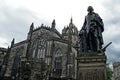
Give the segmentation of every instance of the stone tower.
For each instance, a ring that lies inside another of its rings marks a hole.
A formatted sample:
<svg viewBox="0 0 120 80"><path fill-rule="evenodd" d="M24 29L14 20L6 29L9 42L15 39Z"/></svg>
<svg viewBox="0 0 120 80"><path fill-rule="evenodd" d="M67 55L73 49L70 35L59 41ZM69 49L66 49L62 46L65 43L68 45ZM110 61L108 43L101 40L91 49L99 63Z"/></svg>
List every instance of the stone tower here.
<svg viewBox="0 0 120 80"><path fill-rule="evenodd" d="M76 69L77 63L75 59L75 56L76 58L77 54L75 54L76 50L72 48L75 47L76 44L78 40L78 31L76 27L73 23L72 17L69 24L66 28L65 26L64 29L62 31L62 35L63 39L68 40L68 46L67 59L67 77L71 78L72 80L74 78L75 80L76 76Z"/></svg>

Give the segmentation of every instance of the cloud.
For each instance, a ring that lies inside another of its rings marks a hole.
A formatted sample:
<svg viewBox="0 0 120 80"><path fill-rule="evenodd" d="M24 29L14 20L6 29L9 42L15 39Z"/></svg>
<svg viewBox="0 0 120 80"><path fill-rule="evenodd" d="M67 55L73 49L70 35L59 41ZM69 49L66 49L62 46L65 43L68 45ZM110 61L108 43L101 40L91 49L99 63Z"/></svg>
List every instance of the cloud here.
<svg viewBox="0 0 120 80"><path fill-rule="evenodd" d="M27 25L30 24L29 21L29 19L31 19L29 14L27 14L28 12L26 10L22 9L16 9L16 10L8 8L9 7L2 7L1 9L0 18L1 16L0 23L0 27L1 25L0 30L0 34L4 34L5 38L9 40L8 41L12 39L10 38L16 37L17 41L19 41L25 38L26 37L22 35L25 35L25 31L22 30L28 30L28 28L29 26ZM26 26L28 26L27 28Z"/></svg>
<svg viewBox="0 0 120 80"><path fill-rule="evenodd" d="M104 37L105 43L112 41L112 45L109 47L108 48L106 53L108 58L108 62L112 63L110 62L120 61L120 26L119 28L120 24L120 18L119 13L120 15L120 9L119 11L120 7L120 4L119 6L120 1L118 0L107 0L102 3L104 4L102 4L105 10L104 14L104 18L105 28Z"/></svg>
<svg viewBox="0 0 120 80"><path fill-rule="evenodd" d="M2 45L6 43L7 40L7 43L10 43L12 39L13 38L17 39L14 41L18 42L23 40L26 39L27 36L26 36L28 32L29 28L29 26L30 26L32 22L37 22L37 20L40 24L41 23L45 22L47 24L48 24L46 20L46 22L44 20L40 19L38 19L35 15L35 13L25 8L21 7L17 8L13 8L5 4L3 5L1 5L0 10L1 10L0 15L0 19L1 17L0 22L0 35L1 35L0 38L0 46L4 46L4 47L6 46L7 48L7 45ZM1 36L4 36L4 38L2 37Z"/></svg>
<svg viewBox="0 0 120 80"><path fill-rule="evenodd" d="M119 6L120 1L118 0L102 0L98 1L94 0L89 1L87 0L79 1L81 0L62 0L58 1L54 0L46 1L48 0L25 0L24 2L21 0L1 0L0 3L1 6L0 7L1 12L0 13L0 41L0 46L6 44L6 42L9 43L11 42L12 38L16 38L16 42L22 41L22 40L26 39L27 33L29 29L30 24L35 21L35 25L39 26L42 22L43 23L46 25L51 26L52 19L56 19L56 28L61 32L64 26L65 25L69 24L69 21L72 15L73 19L73 24L74 22L76 26L80 31L80 29L83 24L85 15L87 14L87 12L86 10L89 5L92 5L96 13L98 13L103 19L105 27L105 30L103 34L105 44L104 46L109 42L113 42L107 49L106 54L108 57L108 62L120 61L120 54L119 56L120 50L119 51L120 47L120 26L119 28L120 22L120 4Z"/></svg>
<svg viewBox="0 0 120 80"><path fill-rule="evenodd" d="M0 42L1 46L0 47L5 47L9 45L8 40L6 38L2 37L0 37ZM0 36L1 36L1 35L0 34Z"/></svg>

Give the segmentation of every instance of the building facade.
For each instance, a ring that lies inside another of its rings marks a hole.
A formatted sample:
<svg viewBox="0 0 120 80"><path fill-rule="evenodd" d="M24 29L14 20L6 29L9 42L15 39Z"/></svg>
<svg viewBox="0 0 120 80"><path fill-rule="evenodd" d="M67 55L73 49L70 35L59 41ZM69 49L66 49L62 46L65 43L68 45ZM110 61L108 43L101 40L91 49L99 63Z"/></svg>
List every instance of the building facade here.
<svg viewBox="0 0 120 80"><path fill-rule="evenodd" d="M113 64L113 80L120 80L120 62L116 62L114 63Z"/></svg>
<svg viewBox="0 0 120 80"><path fill-rule="evenodd" d="M78 31L76 27L73 23L72 19L71 18L70 22L66 28L65 26L63 30L61 35L56 29L56 24L54 19L50 27L44 26L43 24L39 27L35 29L33 22L30 26L30 29L28 33L27 39L18 43L14 43L14 38L12 42L11 41L11 46L7 49L6 56L3 60L4 60L3 65L2 63L1 74L0 79L3 80L61 80L59 79L64 80L69 79L74 80L76 79L77 69L77 63L76 59L77 55L77 49L75 49L76 44L78 41Z"/></svg>
<svg viewBox="0 0 120 80"><path fill-rule="evenodd" d="M4 58L7 52L7 49L6 48L2 48L1 46L0 51L0 71L1 71L4 60Z"/></svg>

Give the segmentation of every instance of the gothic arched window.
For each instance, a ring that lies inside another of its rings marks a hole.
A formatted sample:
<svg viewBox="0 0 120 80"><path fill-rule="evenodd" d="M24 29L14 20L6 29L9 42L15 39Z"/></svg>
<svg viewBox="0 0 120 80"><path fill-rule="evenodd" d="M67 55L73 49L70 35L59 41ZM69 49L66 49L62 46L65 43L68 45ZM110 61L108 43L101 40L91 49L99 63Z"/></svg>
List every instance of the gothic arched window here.
<svg viewBox="0 0 120 80"><path fill-rule="evenodd" d="M38 51L37 58L42 59L44 60L45 56L46 43L47 42L43 39L40 39L38 43Z"/></svg>
<svg viewBox="0 0 120 80"><path fill-rule="evenodd" d="M32 59L33 58L35 57L35 49L33 49Z"/></svg>
<svg viewBox="0 0 120 80"><path fill-rule="evenodd" d="M36 50L37 45L36 44L38 43L33 43L32 48L32 58L36 57L35 56Z"/></svg>
<svg viewBox="0 0 120 80"><path fill-rule="evenodd" d="M61 76L62 70L62 53L60 49L58 49L55 54L55 61L54 66L55 70L55 74Z"/></svg>

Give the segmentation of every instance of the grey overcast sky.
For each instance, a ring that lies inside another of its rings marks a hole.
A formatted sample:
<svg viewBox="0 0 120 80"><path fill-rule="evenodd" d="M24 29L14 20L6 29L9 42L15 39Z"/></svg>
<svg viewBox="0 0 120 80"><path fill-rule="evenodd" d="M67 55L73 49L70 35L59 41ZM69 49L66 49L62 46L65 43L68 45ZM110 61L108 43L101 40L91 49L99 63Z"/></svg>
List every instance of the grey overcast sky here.
<svg viewBox="0 0 120 80"><path fill-rule="evenodd" d="M73 22L79 30L80 30L83 24L85 15L87 14L87 8L89 5L93 6L95 12L99 14L103 20L105 26L105 30L103 34L105 44L112 41L113 43L107 49L106 53L108 58L108 62L120 61L120 0L0 0L0 47L5 47L9 46L12 39L14 38L16 39L16 43L26 39L29 28L29 27L33 21L36 27L40 26L43 22L44 25L51 26L51 23L54 18L56 21L56 28L60 33L62 29L69 24L71 16L73 18Z"/></svg>

